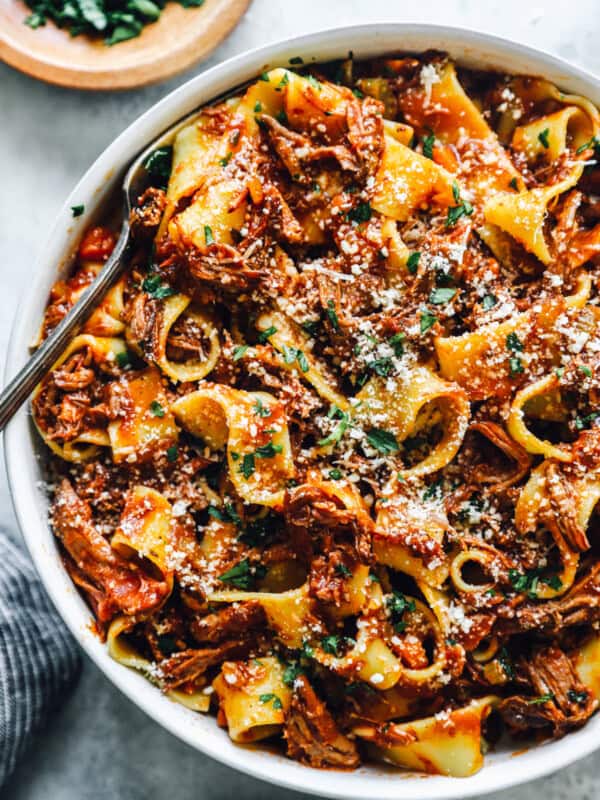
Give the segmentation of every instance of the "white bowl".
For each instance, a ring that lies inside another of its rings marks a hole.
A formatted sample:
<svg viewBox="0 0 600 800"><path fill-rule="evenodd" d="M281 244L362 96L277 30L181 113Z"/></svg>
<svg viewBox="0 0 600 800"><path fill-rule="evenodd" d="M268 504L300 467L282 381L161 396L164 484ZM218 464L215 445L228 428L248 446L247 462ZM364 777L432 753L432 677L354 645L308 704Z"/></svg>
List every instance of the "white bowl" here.
<svg viewBox="0 0 600 800"><path fill-rule="evenodd" d="M17 516L34 563L51 598L77 640L106 676L146 713L185 742L231 767L275 784L320 795L348 800L450 800L498 790L549 774L594 751L600 744L600 714L591 719L585 727L556 742L534 746L516 757L511 749L490 753L481 772L467 779L416 775L370 764L352 773L314 770L259 748L234 745L212 717L194 713L167 699L142 676L114 662L90 628L91 614L64 570L47 519L47 510L38 455L42 446L25 407L15 416L4 436L10 488ZM37 331L52 283L67 271L82 231L117 185L125 167L146 144L175 121L225 91L274 65L287 65L291 57L302 56L305 62L345 57L350 49L360 58L402 51L421 51L431 48L446 51L465 66L544 76L565 90L584 95L600 106L600 82L591 75L551 55L506 40L458 28L408 24L373 24L325 31L288 40L245 53L207 71L180 87L143 115L113 142L89 169L65 203L37 265L32 287L25 292L12 332L7 361L7 378L13 375L28 358L28 346ZM69 206L85 203L85 214L74 223Z"/></svg>

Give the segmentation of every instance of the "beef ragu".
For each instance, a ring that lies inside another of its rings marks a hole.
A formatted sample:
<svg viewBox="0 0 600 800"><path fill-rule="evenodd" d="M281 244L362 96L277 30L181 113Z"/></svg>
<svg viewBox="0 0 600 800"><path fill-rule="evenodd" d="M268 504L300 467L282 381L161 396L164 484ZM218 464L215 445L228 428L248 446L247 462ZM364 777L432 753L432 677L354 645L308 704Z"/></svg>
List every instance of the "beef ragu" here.
<svg viewBox="0 0 600 800"><path fill-rule="evenodd" d="M199 713L213 711L236 743L273 738L290 757L318 768L353 769L368 759L383 759L402 767L463 777L477 771L501 724L515 737L556 738L585 723L597 708L600 691L600 589L596 505L600 495L600 349L598 287L600 240L599 112L585 98L564 94L546 80L462 71L441 53L377 60L271 69L236 96L207 109L146 162L150 185L132 215L133 246L128 269L35 392L32 417L51 452L52 523L69 572L91 607L113 658L142 671L164 692ZM99 227L85 233L72 277L56 285L47 308L41 335L55 327L105 261L115 243L114 230Z"/></svg>

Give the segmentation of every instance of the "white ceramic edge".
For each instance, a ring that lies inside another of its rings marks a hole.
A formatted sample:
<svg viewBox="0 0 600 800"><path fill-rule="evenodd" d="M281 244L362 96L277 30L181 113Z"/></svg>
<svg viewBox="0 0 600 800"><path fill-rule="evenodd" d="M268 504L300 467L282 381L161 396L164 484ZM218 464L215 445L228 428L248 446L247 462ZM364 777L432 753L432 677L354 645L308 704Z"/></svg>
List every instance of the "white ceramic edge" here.
<svg viewBox="0 0 600 800"><path fill-rule="evenodd" d="M316 771L259 749L234 745L210 718L191 712L165 698L143 677L115 663L92 631L90 613L64 570L47 521L47 505L40 483L38 446L26 408L20 411L5 431L5 452L10 490L19 524L33 561L54 604L85 652L117 687L152 718L182 740L215 759L245 773L283 787L346 800L452 800L495 791L545 776L588 754L600 746L600 715L593 718L584 728L559 741L537 746L514 758L508 751L490 755L482 771L467 779L416 776L372 766L350 773ZM418 51L433 47L446 51L464 63L514 72L544 75L566 90L582 93L600 105L600 81L587 72L545 52L490 35L454 27L413 24L374 23L309 34L249 51L210 69L178 88L140 117L115 140L92 165L65 202L37 264L32 285L25 291L13 326L7 356L5 378L12 376L27 358L28 346L36 331L58 264L65 270L83 229L93 218L95 210L113 190L125 166L150 141L173 122L233 86L247 80L267 66L287 64L290 57L301 55L306 61L343 57L350 49L360 58L395 51ZM86 213L74 222L69 206L84 203Z"/></svg>

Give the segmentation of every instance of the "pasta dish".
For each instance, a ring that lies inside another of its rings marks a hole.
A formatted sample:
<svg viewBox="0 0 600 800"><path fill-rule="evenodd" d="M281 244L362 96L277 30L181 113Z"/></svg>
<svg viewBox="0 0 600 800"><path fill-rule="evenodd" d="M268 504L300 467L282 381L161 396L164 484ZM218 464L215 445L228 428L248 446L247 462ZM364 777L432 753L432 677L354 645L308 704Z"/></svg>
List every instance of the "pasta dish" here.
<svg viewBox="0 0 600 800"><path fill-rule="evenodd" d="M66 568L94 613L98 633L117 662L142 673L169 697L200 713L212 711L234 742L274 741L288 756L312 767L350 769L373 760L456 777L474 774L503 732L516 740L557 738L587 722L600 700L600 559L596 559L600 486L600 271L600 117L592 103L540 79L461 70L441 52L307 66L293 57L288 68L270 69L241 91L204 109L146 162L149 183L132 214L127 270L34 392L32 418L48 449L51 522ZM98 273L114 247L117 228L107 224L86 230L71 277L53 286L39 339L55 327Z"/></svg>

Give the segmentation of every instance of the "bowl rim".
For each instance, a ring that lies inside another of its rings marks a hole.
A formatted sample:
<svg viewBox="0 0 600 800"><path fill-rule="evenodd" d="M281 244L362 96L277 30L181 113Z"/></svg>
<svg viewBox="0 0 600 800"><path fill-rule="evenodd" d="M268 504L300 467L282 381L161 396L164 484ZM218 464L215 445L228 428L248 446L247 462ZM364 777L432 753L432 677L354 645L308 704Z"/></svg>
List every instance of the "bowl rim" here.
<svg viewBox="0 0 600 800"><path fill-rule="evenodd" d="M181 740L223 764L278 786L317 795L348 800L363 800L366 792L372 800L456 800L512 787L552 773L600 748L600 714L583 728L558 741L539 744L518 753L489 756L482 770L467 779L409 774L372 765L351 773L315 770L253 747L233 745L211 718L212 726L200 724L193 713L164 698L146 679L112 660L91 629L91 614L65 572L47 522L47 510L41 490L29 410L23 407L8 425L4 435L6 466L10 493L17 520L33 562L52 601L78 643L106 677L143 711ZM49 286L57 279L57 264L64 270L71 260L79 237L118 182L120 171L147 143L176 120L268 66L289 64L289 57L301 55L307 63L343 57L350 48L363 58L390 52L443 49L464 62L501 65L508 71L541 75L600 104L600 80L591 73L541 49L463 27L407 23L375 22L329 29L288 38L241 53L205 71L165 96L126 128L93 163L68 196L38 256L32 285L23 291L10 334L4 373L5 383L26 362L28 347L47 300ZM74 222L69 208L84 201L86 212Z"/></svg>

